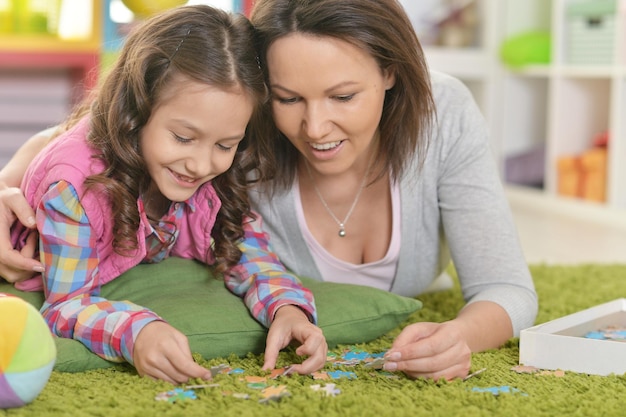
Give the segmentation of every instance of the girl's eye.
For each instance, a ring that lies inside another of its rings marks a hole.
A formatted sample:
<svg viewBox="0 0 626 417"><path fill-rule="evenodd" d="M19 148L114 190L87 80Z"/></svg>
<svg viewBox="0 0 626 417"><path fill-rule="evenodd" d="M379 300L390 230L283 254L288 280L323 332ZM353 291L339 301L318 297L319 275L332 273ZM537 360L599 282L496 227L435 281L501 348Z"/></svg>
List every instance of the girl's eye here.
<svg viewBox="0 0 626 417"><path fill-rule="evenodd" d="M338 95L334 97L337 101L343 102L347 102L353 99L355 95L356 94L350 94L348 95Z"/></svg>
<svg viewBox="0 0 626 417"><path fill-rule="evenodd" d="M174 133L172 133L173 136L176 141L182 143L188 143L192 141L192 139L182 137Z"/></svg>

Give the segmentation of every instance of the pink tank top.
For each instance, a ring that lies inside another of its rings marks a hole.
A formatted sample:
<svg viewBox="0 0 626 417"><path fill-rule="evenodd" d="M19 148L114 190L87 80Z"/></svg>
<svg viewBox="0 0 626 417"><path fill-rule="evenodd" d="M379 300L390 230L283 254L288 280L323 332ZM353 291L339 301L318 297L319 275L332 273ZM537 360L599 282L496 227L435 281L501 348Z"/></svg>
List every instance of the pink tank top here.
<svg viewBox="0 0 626 417"><path fill-rule="evenodd" d="M389 291L392 285L396 272L400 249L401 233L401 215L400 192L399 184L391 182L392 216L392 234L390 244L386 254L382 259L374 262L362 264L353 264L336 258L318 243L308 228L304 215L300 196L299 183L296 178L294 186L294 193L296 212L301 231L318 269L324 281L352 284L363 285Z"/></svg>

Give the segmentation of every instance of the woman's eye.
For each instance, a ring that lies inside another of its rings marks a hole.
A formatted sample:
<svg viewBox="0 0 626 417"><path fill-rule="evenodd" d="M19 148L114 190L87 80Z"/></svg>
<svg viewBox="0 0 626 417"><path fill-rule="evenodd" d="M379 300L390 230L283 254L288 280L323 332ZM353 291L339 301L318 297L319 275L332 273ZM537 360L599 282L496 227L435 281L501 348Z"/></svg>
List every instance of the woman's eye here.
<svg viewBox="0 0 626 417"><path fill-rule="evenodd" d="M353 99L355 95L356 94L350 94L348 95L338 95L334 97L337 101L343 102L347 102Z"/></svg>
<svg viewBox="0 0 626 417"><path fill-rule="evenodd" d="M228 152L235 148L237 146L228 146L220 144L217 144L218 149L219 149L223 151Z"/></svg>
<svg viewBox="0 0 626 417"><path fill-rule="evenodd" d="M287 98L279 97L275 97L275 98L279 103L284 104L293 104L298 102L300 100L296 97L291 97Z"/></svg>

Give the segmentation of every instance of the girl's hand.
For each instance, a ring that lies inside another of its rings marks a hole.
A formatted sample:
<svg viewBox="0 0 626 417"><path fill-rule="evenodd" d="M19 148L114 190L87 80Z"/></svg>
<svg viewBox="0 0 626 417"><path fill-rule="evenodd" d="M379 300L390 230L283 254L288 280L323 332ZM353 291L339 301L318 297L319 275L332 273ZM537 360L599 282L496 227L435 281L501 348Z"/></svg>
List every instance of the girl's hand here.
<svg viewBox="0 0 626 417"><path fill-rule="evenodd" d="M265 360L263 370L270 370L275 368L278 355L280 350L285 348L293 339L301 344L296 350L296 354L303 356L309 356L304 362L292 366L292 371L301 374L309 374L322 368L326 363L328 347L324 335L320 328L310 322L304 312L298 307L291 305L286 305L279 308L270 327L266 342Z"/></svg>
<svg viewBox="0 0 626 417"><path fill-rule="evenodd" d="M1 277L12 283L25 280L33 276L35 272L43 272L44 268L40 262L33 258L38 242L37 235L35 231L29 235L25 247L20 251L15 250L11 244L10 235L10 229L16 219L26 226L35 229L35 213L29 205L22 192L19 188L13 187L8 187L0 182L0 277Z"/></svg>
<svg viewBox="0 0 626 417"><path fill-rule="evenodd" d="M411 378L423 378L437 380L442 378L449 380L456 378L463 378L467 376L471 366L471 350L463 335L458 323L453 320L442 323L435 323L425 322L412 324L403 329L394 342L391 348L385 355L387 361L383 368L388 371L401 371Z"/></svg>
<svg viewBox="0 0 626 417"><path fill-rule="evenodd" d="M133 358L134 364L140 376L147 376L154 379L167 381L175 385L186 382L191 378L200 378L208 381L212 378L210 370L198 365L193 359L186 336L165 322L159 321L153 321L144 327L135 340Z"/></svg>

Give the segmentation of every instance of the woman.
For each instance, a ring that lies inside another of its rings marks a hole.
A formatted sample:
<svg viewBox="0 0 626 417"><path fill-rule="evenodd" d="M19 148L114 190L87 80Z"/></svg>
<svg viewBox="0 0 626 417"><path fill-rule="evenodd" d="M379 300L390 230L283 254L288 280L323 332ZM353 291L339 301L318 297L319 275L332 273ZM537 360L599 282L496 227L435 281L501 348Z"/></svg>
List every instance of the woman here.
<svg viewBox="0 0 626 417"><path fill-rule="evenodd" d="M401 332L386 355L385 369L402 371L414 378L451 379L468 375L472 352L496 348L534 322L538 301L488 144L485 122L466 88L454 78L428 71L418 40L401 5L394 0L257 0L251 19L257 30L260 62L273 98L266 133L273 136L277 170L276 180L252 190L253 207L261 214L274 250L284 264L295 273L329 281L368 285L409 296L418 296L444 271L452 256L467 304L453 320L440 323L412 323ZM16 211L22 221L31 213L12 187L2 191L2 221L8 222ZM8 185L12 177L21 178L19 161L29 159L36 142L31 142L0 175ZM34 266L1 254L0 262L18 269Z"/></svg>

